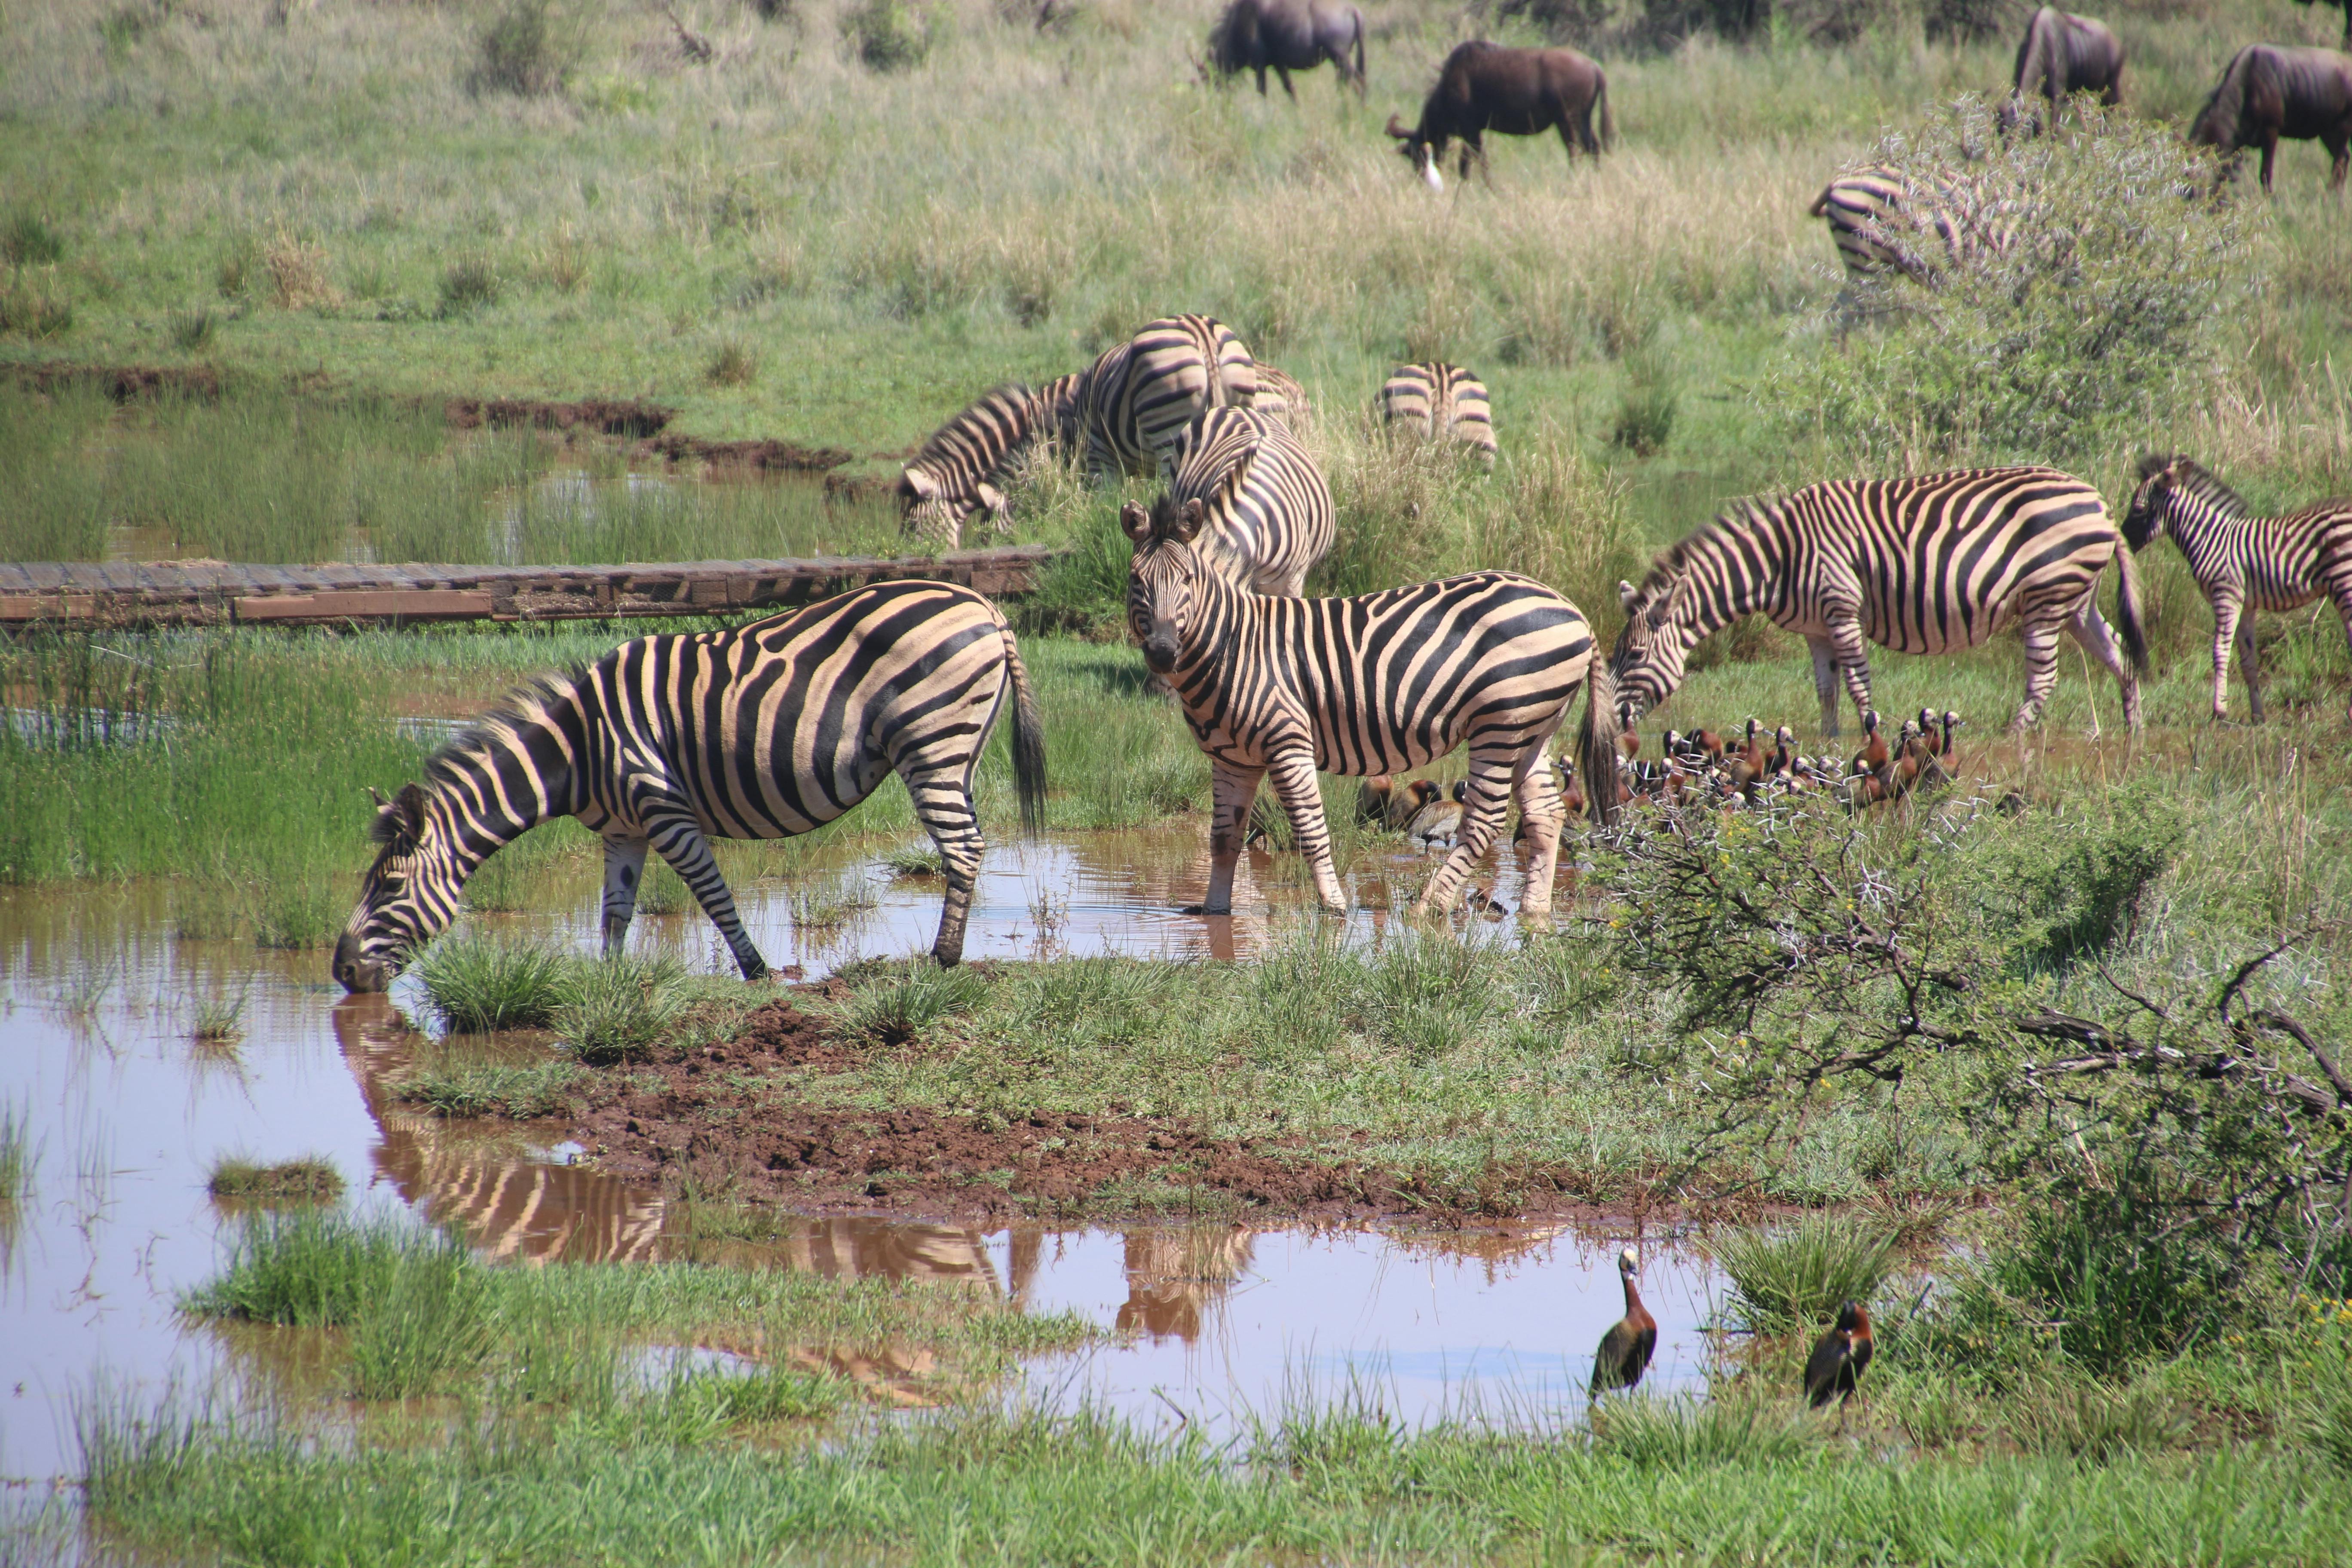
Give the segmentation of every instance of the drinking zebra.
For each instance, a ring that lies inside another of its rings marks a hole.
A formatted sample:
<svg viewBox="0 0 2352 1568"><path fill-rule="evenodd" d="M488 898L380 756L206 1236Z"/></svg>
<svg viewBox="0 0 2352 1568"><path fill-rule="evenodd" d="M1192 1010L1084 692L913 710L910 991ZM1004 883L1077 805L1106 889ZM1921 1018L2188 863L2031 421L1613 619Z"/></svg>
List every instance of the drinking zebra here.
<svg viewBox="0 0 2352 1568"><path fill-rule="evenodd" d="M2134 552L2144 549L2161 534L2170 534L2215 614L2211 717L2226 717L2226 690L2233 640L2242 655L2253 721L2263 721L2252 611L2292 611L2325 595L2332 599L2352 644L2352 498L2326 500L2282 516L2260 517L2230 488L2187 457L2149 456L2139 464L2140 480L2123 521L2123 536Z"/></svg>
<svg viewBox="0 0 2352 1568"><path fill-rule="evenodd" d="M2045 467L1961 470L1893 481L1828 481L1809 486L1776 501L1743 503L1677 543L1654 565L1641 587L1619 584L1626 620L1612 658L1615 679L1638 714L1661 702L1681 684L1689 649L1740 616L1759 612L1809 642L1825 734L1839 733L1836 677L1841 671L1859 713L1872 710L1865 639L1906 653L1944 653L1976 647L2011 624L2021 629L2028 684L2013 729L2037 721L2055 681L2057 638L2062 626L2120 680L2128 727L2140 728L2138 674L2147 665L2136 572L2096 489ZM2118 619L2129 662L2119 653L2095 601L2099 577L2112 561L2119 574Z"/></svg>
<svg viewBox="0 0 2352 1568"><path fill-rule="evenodd" d="M464 881L491 854L541 822L569 815L605 840L603 937L608 954L622 946L649 848L674 867L722 934L747 980L766 973L712 856L709 838L779 838L804 833L847 812L897 771L942 856L948 886L933 956L945 966L959 962L983 843L972 807L972 776L999 714L1012 699L1013 769L1025 822L1034 825L1045 788L1041 724L1011 628L989 600L961 585L891 581L720 632L647 637L624 644L593 664L528 687L427 762L425 777L380 805L372 837L382 846L335 951L331 973L349 991L383 991L421 944L451 924Z"/></svg>
<svg viewBox="0 0 2352 1568"><path fill-rule="evenodd" d="M1312 415L1311 404L1302 385L1285 372L1260 360L1255 365L1256 390L1248 406L1280 418L1293 434L1304 437L1309 431Z"/></svg>
<svg viewBox="0 0 2352 1568"><path fill-rule="evenodd" d="M1171 488L1154 505L1155 517L1188 517L1202 536L1201 553L1208 568L1249 592L1297 596L1308 573L1328 553L1336 537L1333 501L1326 482L1307 453L1280 419L1261 409L1212 408L1198 416L1182 434Z"/></svg>
<svg viewBox="0 0 2352 1568"><path fill-rule="evenodd" d="M1129 340L1102 353L1085 374L1076 409L1089 473L1100 477L1164 475L1170 469L1177 439L1196 413L1213 406L1248 407L1256 395L1255 364L1248 350L1230 329L1211 318L1187 314L1149 322Z"/></svg>
<svg viewBox="0 0 2352 1568"><path fill-rule="evenodd" d="M1474 448L1490 467L1497 449L1486 388L1475 375L1461 367L1440 362L1400 365L1383 384L1378 397L1378 413L1383 426L1405 428L1425 439L1459 441Z"/></svg>
<svg viewBox="0 0 2352 1568"><path fill-rule="evenodd" d="M1074 426L1082 374L1060 377L1036 392L1016 383L992 389L935 432L904 469L897 489L904 533L950 550L961 546L964 527L976 517L985 520L995 536L1009 536L1011 529L1005 499L996 486L1023 449L1033 441L1064 435Z"/></svg>
<svg viewBox="0 0 2352 1568"><path fill-rule="evenodd" d="M1534 846L1522 907L1530 915L1548 911L1564 808L1546 750L1580 684L1587 693L1578 745L1598 822L1615 811L1615 700L1587 619L1563 596L1528 577L1488 571L1349 598L1311 599L1251 594L1231 583L1204 561L1199 512L1161 508L1156 515L1129 501L1120 518L1134 545L1128 594L1129 619L1152 669L1169 680L1213 769L1212 871L1202 913L1226 914L1249 809L1262 776L1270 778L1326 908L1344 909L1317 779L1318 769L1354 778L1402 773L1468 745L1470 768L1464 825L1453 850L1422 894L1419 909L1449 911L1516 796Z"/></svg>

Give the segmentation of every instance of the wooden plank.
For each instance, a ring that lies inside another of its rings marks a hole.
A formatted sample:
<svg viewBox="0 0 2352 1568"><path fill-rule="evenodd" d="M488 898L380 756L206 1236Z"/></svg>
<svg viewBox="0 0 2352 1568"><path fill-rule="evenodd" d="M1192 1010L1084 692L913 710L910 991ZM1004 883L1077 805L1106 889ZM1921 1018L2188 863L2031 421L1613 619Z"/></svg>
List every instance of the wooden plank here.
<svg viewBox="0 0 2352 1568"><path fill-rule="evenodd" d="M494 611L493 596L487 592L418 589L325 591L308 594L240 597L236 602L236 618L241 622L278 622L384 618L416 619L488 618Z"/></svg>
<svg viewBox="0 0 2352 1568"><path fill-rule="evenodd" d="M94 595L46 594L35 595L0 595L0 621L23 623L52 619L87 619L95 617L98 601Z"/></svg>

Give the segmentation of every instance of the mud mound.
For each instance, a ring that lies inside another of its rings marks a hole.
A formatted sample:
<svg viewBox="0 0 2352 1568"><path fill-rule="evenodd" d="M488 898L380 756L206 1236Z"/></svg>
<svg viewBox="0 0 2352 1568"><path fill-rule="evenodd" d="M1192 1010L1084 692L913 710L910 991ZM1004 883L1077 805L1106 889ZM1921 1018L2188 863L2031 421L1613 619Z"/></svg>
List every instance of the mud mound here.
<svg viewBox="0 0 2352 1568"><path fill-rule="evenodd" d="M22 382L43 393L66 385L98 385L113 402L125 403L168 394L210 399L220 395L221 375L214 367L98 366L54 363L18 365L16 372Z"/></svg>
<svg viewBox="0 0 2352 1568"><path fill-rule="evenodd" d="M531 428L567 431L578 430L612 437L643 439L658 434L675 416L675 410L636 401L592 399L571 402L507 399L451 398L445 404L445 416L451 428Z"/></svg>
<svg viewBox="0 0 2352 1568"><path fill-rule="evenodd" d="M644 455L663 457L672 462L698 461L715 467L736 468L763 472L820 473L854 460L851 453L834 448L812 448L777 440L710 441L681 434L670 434L645 443L638 450Z"/></svg>

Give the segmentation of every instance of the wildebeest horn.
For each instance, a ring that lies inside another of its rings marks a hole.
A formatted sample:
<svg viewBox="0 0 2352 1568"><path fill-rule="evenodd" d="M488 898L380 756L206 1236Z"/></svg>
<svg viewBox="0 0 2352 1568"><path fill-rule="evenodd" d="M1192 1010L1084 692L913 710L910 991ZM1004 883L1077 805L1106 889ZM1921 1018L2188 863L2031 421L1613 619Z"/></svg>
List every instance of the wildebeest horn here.
<svg viewBox="0 0 2352 1568"><path fill-rule="evenodd" d="M1401 126L1401 116L1392 112L1386 128L1386 133L1396 139L1408 141L1413 133Z"/></svg>

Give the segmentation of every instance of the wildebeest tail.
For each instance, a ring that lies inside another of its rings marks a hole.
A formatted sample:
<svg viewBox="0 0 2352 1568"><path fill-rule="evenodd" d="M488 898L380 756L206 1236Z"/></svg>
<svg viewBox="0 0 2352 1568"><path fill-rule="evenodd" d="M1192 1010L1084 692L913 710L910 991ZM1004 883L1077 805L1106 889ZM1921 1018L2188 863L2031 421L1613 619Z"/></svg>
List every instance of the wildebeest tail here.
<svg viewBox="0 0 2352 1568"><path fill-rule="evenodd" d="M2117 597L2117 623L2132 668L2144 677L2148 671L2149 660L2138 576L2132 552L2125 547L2116 551L2116 557L2119 576Z"/></svg>
<svg viewBox="0 0 2352 1568"><path fill-rule="evenodd" d="M1595 69L1598 79L1596 97L1596 106L1599 121L1598 132L1600 146L1606 151L1613 142L1613 118L1610 108L1606 75Z"/></svg>
<svg viewBox="0 0 2352 1568"><path fill-rule="evenodd" d="M1011 737L1013 769L1024 831L1034 833L1042 828L1046 786L1045 744L1041 715L1013 633L1008 627L1002 633L1013 694Z"/></svg>
<svg viewBox="0 0 2352 1568"><path fill-rule="evenodd" d="M1355 74L1360 100L1368 95L1368 80L1365 47L1366 25L1360 10L1353 11L1354 34L1353 42ZM2347 32L2352 34L2352 14L2347 14Z"/></svg>
<svg viewBox="0 0 2352 1568"><path fill-rule="evenodd" d="M1578 733L1578 766L1584 782L1590 821L1598 827L1614 824L1621 801L1618 760L1620 725L1614 681L1602 650L1596 645L1591 654L1586 684L1586 705Z"/></svg>

